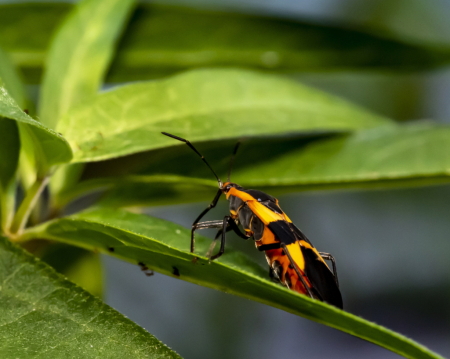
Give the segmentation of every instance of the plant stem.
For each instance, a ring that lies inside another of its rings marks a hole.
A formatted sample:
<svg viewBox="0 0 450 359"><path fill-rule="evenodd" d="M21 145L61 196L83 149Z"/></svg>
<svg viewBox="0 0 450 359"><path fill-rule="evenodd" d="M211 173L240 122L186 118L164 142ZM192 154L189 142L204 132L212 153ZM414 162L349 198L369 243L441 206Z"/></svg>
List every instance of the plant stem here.
<svg viewBox="0 0 450 359"><path fill-rule="evenodd" d="M16 184L13 180L12 183L3 190L0 187L0 206L1 228L3 232L7 235L9 235L9 230L13 219L13 215L15 203Z"/></svg>
<svg viewBox="0 0 450 359"><path fill-rule="evenodd" d="M24 228L27 222L31 212L37 202L40 195L49 181L49 177L43 177L41 178L37 178L33 185L31 186L21 204L14 217L11 227L10 232L15 235L20 235Z"/></svg>

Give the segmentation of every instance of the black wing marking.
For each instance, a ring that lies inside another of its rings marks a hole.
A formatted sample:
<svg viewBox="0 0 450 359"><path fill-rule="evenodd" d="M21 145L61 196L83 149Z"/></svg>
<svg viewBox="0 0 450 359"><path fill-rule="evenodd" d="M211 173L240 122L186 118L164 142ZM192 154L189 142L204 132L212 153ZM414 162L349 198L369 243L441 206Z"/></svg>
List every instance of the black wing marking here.
<svg viewBox="0 0 450 359"><path fill-rule="evenodd" d="M283 212L279 206L274 202L268 201L264 201L266 202L261 202L261 204L268 208L272 211L279 214L283 214Z"/></svg>
<svg viewBox="0 0 450 359"><path fill-rule="evenodd" d="M288 222L283 220L277 220L279 221L270 222L268 225L269 231L270 229L275 236L276 240L277 239L282 243L283 243L287 245L295 243L297 239L295 235L291 229Z"/></svg>
<svg viewBox="0 0 450 359"><path fill-rule="evenodd" d="M297 227L296 227L294 223L289 223L289 225L291 228L291 229L297 237L299 240L303 240L310 244L313 248L314 247L312 244L303 232Z"/></svg>
<svg viewBox="0 0 450 359"><path fill-rule="evenodd" d="M319 299L342 309L343 305L342 297L339 289L335 281L334 276L328 267L316 253L314 250L303 246L300 246L305 262L305 274L310 282L314 293ZM304 234L293 224L286 221L276 221L270 223L268 226L278 240L286 245L294 243L297 241L304 241L310 244L310 242Z"/></svg>
<svg viewBox="0 0 450 359"><path fill-rule="evenodd" d="M300 246L305 262L305 273L318 297L322 300L339 308L343 309L343 303L341 294L335 280L334 276L326 265L317 255L312 249Z"/></svg>
<svg viewBox="0 0 450 359"><path fill-rule="evenodd" d="M279 206L278 206L276 198L264 192L256 190L251 189L247 190L246 189L242 189L241 191L251 195L254 198L259 202L268 208L272 211L276 213L283 214L283 212Z"/></svg>
<svg viewBox="0 0 450 359"><path fill-rule="evenodd" d="M270 201L276 203L276 198L267 194L267 193L261 191L250 189L242 189L241 191L249 194L254 198L259 201L261 202Z"/></svg>

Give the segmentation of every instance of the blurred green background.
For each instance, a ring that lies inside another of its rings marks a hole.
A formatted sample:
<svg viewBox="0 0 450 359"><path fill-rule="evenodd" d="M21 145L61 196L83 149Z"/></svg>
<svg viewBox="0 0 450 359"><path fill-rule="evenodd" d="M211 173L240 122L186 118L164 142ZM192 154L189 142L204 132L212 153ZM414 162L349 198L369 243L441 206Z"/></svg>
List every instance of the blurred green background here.
<svg viewBox="0 0 450 359"><path fill-rule="evenodd" d="M360 190L295 193L278 196L281 206L289 216L308 236L319 250L332 253L335 257L346 310L406 335L444 356L450 357L450 243L449 238L450 186L365 191ZM324 326L273 308L158 274L148 277L137 267L104 255L106 302L146 329L186 358L357 358L393 358L398 356L379 347ZM375 1L239 0L222 1L190 0L169 3L189 6L193 8L221 10L238 14L256 14L277 17L281 23L295 20L355 29L444 53L450 52L450 1ZM430 119L445 123L450 120L450 70L444 66L419 71L409 64L419 59L405 57L405 68L382 66L390 58L387 50L373 66L308 66L301 72L289 73L293 78L362 105L377 113L402 121ZM149 208L146 213L176 222L188 227L208 203ZM245 242L231 234L230 243L265 265L264 255L255 250L252 242ZM31 65L24 73L28 91L37 97L36 72ZM157 73L132 73L134 79L158 77L179 69L162 69ZM222 218L227 211L227 204L224 200L207 218L212 219ZM334 59L324 54L324 58L332 64ZM109 81L112 85L118 80L112 76Z"/></svg>

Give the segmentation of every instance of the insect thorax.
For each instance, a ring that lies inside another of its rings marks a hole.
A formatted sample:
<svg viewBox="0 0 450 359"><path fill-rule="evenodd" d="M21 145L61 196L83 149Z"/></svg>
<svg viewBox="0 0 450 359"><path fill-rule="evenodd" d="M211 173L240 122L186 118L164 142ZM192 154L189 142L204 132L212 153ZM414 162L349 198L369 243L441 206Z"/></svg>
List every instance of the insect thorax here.
<svg viewBox="0 0 450 359"><path fill-rule="evenodd" d="M255 240L259 240L263 237L264 229L264 225L260 219L254 214L245 202L240 198L236 196L229 196L230 208L230 212L234 218L238 219L239 222L247 233L251 233Z"/></svg>

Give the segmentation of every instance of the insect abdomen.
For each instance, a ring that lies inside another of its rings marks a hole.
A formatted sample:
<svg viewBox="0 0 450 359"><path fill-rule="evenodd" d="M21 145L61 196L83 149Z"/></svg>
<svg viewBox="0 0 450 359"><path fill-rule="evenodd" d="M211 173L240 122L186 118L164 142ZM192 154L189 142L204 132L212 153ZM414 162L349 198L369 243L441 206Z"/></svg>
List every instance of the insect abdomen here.
<svg viewBox="0 0 450 359"><path fill-rule="evenodd" d="M277 279L284 285L289 288L296 291L301 294L307 294L307 291L298 277L297 273L291 264L288 257L281 248L276 249L270 249L265 251L266 258L269 265L272 270L275 277ZM263 225L259 219L254 220L255 224L260 223L263 227L263 235L255 242L257 247L279 242L273 233L268 227ZM288 245L288 249L298 268L302 274L304 273L304 268L305 266L298 242ZM310 286L308 278L304 275L302 276L306 284Z"/></svg>
<svg viewBox="0 0 450 359"><path fill-rule="evenodd" d="M306 294L307 292L294 269L290 264L289 258L285 255L282 249L265 250L267 262L276 275L276 278L285 286L302 294ZM247 205L242 203L238 212L239 220L245 231L254 238L257 247L264 244L271 244L279 242L269 227L264 225L264 224L250 209ZM290 249L291 255L295 258L302 258L300 253L294 249ZM304 262L299 263L295 262L299 268L304 268ZM234 206L240 201L236 200L231 202ZM310 284L305 276L305 283ZM294 245L298 245L296 242Z"/></svg>
<svg viewBox="0 0 450 359"><path fill-rule="evenodd" d="M301 281L300 281L296 272L290 264L288 257L284 254L283 249L272 249L265 252L267 261L274 272L275 276L282 284L291 289L301 294L307 294L307 292ZM310 284L307 277L303 276L306 284L310 287Z"/></svg>

